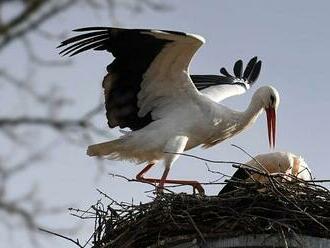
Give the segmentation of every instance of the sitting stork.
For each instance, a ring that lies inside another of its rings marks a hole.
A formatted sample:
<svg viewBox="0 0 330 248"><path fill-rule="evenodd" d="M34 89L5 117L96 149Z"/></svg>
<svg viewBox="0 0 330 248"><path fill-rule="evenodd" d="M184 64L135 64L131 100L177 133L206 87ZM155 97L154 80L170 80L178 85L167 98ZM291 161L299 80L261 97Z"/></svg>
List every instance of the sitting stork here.
<svg viewBox="0 0 330 248"><path fill-rule="evenodd" d="M243 63L240 59L234 66L234 75L229 74L225 68L221 68L222 75L189 75L189 68L190 61L197 50L205 41L203 37L192 34L174 31L139 29L129 29L105 27L89 27L75 30L83 33L63 41L59 47L65 47L59 54L72 56L91 49L96 50L105 50L113 55L114 59L107 69L108 73L104 78L102 85L104 89L106 114L109 127L129 128L132 132L127 132L119 138L114 140L89 146L87 152L88 156L104 156L110 159L133 161L137 163L147 163L146 167L136 176L137 180L157 184L160 192L166 183L191 185L203 195L204 191L198 181L168 180L167 176L172 165L182 152L200 145L210 147L237 134L255 122L260 113L265 110L267 114L269 146L275 146L276 113L279 103L279 95L275 88L268 86L260 87L255 93L246 111L240 112L217 103L228 97L243 94L258 78L262 63L255 57L251 59L243 72ZM159 160L164 160L164 172L160 179L143 177L145 173Z"/></svg>
<svg viewBox="0 0 330 248"><path fill-rule="evenodd" d="M312 180L312 175L310 170L307 164L302 157L289 152L272 152L274 153L260 154L249 161L245 163L246 166L253 169L254 168L264 173L270 174L277 173L284 173L284 174L296 177L302 180L308 181ZM229 181L222 189L219 194L230 192L236 189L235 182L243 181L252 180L259 182L263 184L268 182L267 177L261 174L251 172L248 170L244 169L245 165L241 165L236 171ZM289 176L287 180L290 180Z"/></svg>

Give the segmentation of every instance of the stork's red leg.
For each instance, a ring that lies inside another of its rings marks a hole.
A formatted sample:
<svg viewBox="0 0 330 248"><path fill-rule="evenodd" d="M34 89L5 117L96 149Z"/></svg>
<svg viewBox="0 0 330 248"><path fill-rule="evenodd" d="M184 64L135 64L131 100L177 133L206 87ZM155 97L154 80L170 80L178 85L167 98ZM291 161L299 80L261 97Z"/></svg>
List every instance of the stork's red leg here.
<svg viewBox="0 0 330 248"><path fill-rule="evenodd" d="M158 192L162 192L165 183L172 184L176 184L189 185L191 186L199 192L199 194L204 195L205 192L203 188L200 183L196 181L184 180L168 180L166 179L169 171L169 169L165 169L161 179L149 178L145 178L144 175L146 172L150 170L150 169L154 164L155 163L150 163L140 172L136 175L136 180L138 181L150 183L156 184L154 183L159 183L158 186Z"/></svg>
<svg viewBox="0 0 330 248"><path fill-rule="evenodd" d="M163 190L165 182L166 182L166 178L167 178L169 172L169 168L166 167L161 178L158 186L161 192Z"/></svg>
<svg viewBox="0 0 330 248"><path fill-rule="evenodd" d="M150 168L156 163L150 163L141 171L136 175L136 180L140 181L141 182L154 183L152 184L159 183L158 188L158 192L162 192L162 191L164 187L164 183L169 171L169 169L165 169L165 170L161 179L150 178L146 178L145 179L144 174L150 170Z"/></svg>
<svg viewBox="0 0 330 248"><path fill-rule="evenodd" d="M148 178L144 178L144 174L148 171L150 170L150 168L156 163L149 163L151 164L147 164L145 168L139 172L136 176L136 180L138 181L145 182L153 183L157 183L158 182L154 181L156 179Z"/></svg>

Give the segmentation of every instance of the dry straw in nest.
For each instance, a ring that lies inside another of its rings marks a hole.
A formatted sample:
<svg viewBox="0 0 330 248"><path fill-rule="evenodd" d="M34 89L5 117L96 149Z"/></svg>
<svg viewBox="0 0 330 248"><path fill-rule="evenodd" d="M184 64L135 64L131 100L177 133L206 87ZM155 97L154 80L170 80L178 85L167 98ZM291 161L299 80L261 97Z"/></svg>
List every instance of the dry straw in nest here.
<svg viewBox="0 0 330 248"><path fill-rule="evenodd" d="M151 202L142 204L119 203L102 193L111 202L106 206L99 202L92 207L92 211L85 212L95 219L95 231L91 238L94 248L123 247L158 247L194 239L202 243L209 238L220 237L235 237L248 234L279 234L284 238L289 237L297 237L297 243L301 234L317 237L330 238L330 191L314 182L304 182L279 174L277 175L267 175L269 181L268 185L261 185L256 182L234 182L236 190L217 196L200 196L196 195L167 193L157 195Z"/></svg>

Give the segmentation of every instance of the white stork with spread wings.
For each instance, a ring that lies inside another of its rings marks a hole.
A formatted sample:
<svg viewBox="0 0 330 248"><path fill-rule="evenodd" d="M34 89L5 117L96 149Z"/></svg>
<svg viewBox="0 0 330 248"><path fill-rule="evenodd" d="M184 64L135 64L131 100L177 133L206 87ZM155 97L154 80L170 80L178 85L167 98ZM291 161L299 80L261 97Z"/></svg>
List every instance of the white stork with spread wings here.
<svg viewBox="0 0 330 248"><path fill-rule="evenodd" d="M181 32L158 30L113 28L109 27L90 27L74 30L85 33L68 39L62 42L59 47L65 47L60 54L72 56L90 49L99 50L105 50L111 53L115 58L107 68L108 73L103 80L103 86L105 94L105 104L109 127L130 128L132 131L115 140L89 146L87 154L91 156L105 156L110 159L129 160L138 163L149 163L137 176L137 180L154 183L158 183L158 189L162 190L165 183L182 184L191 185L201 193L205 192L197 181L166 180L170 168L181 152L188 150L200 145L207 147L212 146L239 133L253 123L261 112L265 110L267 114L269 144L275 146L276 111L279 103L279 94L272 86L263 86L256 91L246 111L242 112L231 110L218 102L228 97L244 93L256 80L261 70L261 63L256 57L250 60L243 73L243 64L241 60L236 62L234 68L234 76L230 75L223 67L220 71L225 76L211 75L189 75L189 68L190 61L197 50L206 41L200 36ZM164 160L165 169L161 179L145 178L144 174L159 160Z"/></svg>

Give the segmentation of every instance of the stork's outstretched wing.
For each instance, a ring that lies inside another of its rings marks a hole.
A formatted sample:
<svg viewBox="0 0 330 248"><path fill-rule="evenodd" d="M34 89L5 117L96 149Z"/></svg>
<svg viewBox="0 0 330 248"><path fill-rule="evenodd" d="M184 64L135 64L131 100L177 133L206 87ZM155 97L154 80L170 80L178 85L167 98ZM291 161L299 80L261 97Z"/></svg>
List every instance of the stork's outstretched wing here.
<svg viewBox="0 0 330 248"><path fill-rule="evenodd" d="M248 63L243 73L243 64L242 60L238 60L235 64L233 69L234 75L229 74L225 68L221 68L220 71L223 75L190 75L197 89L214 101L219 102L226 98L236 95L244 94L254 83L257 79L260 73L261 67L262 62L255 57L248 62Z"/></svg>
<svg viewBox="0 0 330 248"><path fill-rule="evenodd" d="M192 82L188 72L188 68L192 57L197 50L204 42L202 37L195 35L181 32L154 30L138 29L127 29L103 27L90 27L74 30L85 33L68 39L62 42L59 47L65 47L60 53L63 55L68 55L72 56L90 49L97 50L105 50L111 53L115 58L113 62L107 67L108 74L104 77L103 85L105 93L105 102L109 127L114 127L118 126L122 128L128 127L134 130L140 129L147 125L153 120L160 118L167 112L171 112L171 108L175 108L175 104L179 105L178 101L191 98L194 95L200 94Z"/></svg>

